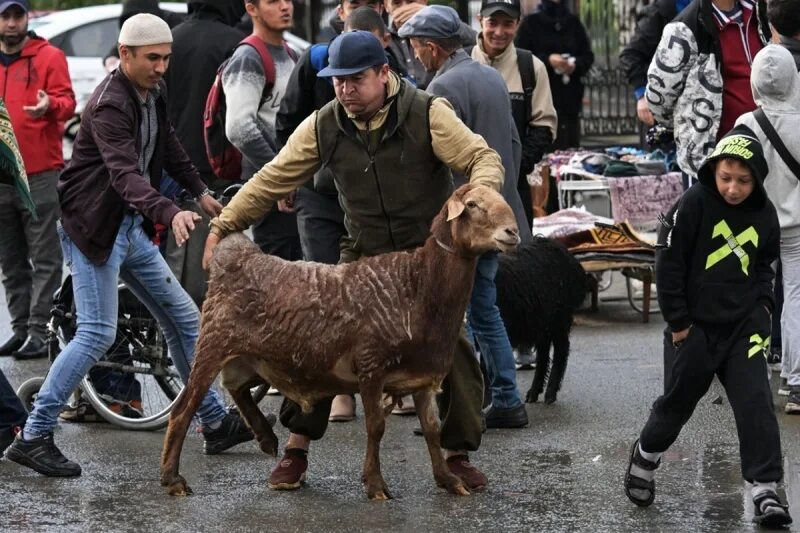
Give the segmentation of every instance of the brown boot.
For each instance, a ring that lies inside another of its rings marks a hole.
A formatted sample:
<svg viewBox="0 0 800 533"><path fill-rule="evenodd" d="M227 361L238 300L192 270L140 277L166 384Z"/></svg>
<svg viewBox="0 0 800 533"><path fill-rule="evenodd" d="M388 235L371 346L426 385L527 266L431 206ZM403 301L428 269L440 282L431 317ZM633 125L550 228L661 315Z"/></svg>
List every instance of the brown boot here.
<svg viewBox="0 0 800 533"><path fill-rule="evenodd" d="M469 457L465 454L449 457L446 461L450 471L461 479L470 491L480 491L485 489L488 484L488 478L479 469L470 463Z"/></svg>

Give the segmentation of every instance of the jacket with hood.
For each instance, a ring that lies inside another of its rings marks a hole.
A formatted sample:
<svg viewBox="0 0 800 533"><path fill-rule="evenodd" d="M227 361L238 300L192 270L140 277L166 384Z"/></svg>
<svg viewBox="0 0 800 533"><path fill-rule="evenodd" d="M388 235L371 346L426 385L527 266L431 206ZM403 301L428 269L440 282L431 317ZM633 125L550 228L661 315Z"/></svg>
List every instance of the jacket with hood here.
<svg viewBox="0 0 800 533"><path fill-rule="evenodd" d="M52 45L45 39L36 36L33 32L29 32L27 40L18 57L7 66L0 64L0 78L2 82L2 98L5 102L24 162L28 177L50 170L63 168L62 139L65 121L73 116L76 104L65 55L61 50ZM39 89L47 92L49 99L49 108L41 118L33 118L24 111L22 107L37 105Z"/></svg>
<svg viewBox="0 0 800 533"><path fill-rule="evenodd" d="M800 162L800 139L797 135L797 130L800 123L800 78L794 70L794 61L788 50L778 45L768 45L754 59L751 81L752 90L756 103L763 111L794 158ZM795 176L780 156L760 126L751 112L741 116L736 124L744 124L754 132L763 146L764 156L769 167L769 176L763 183L768 196L777 209L782 236L800 236L800 176Z"/></svg>
<svg viewBox="0 0 800 533"><path fill-rule="evenodd" d="M775 208L768 198L763 186L768 169L760 144L753 131L744 126L737 126L719 142L699 171L699 182L690 187L663 220L659 233L659 249L656 256L656 280L658 287L658 301L664 317L673 332L684 330L697 321L702 324L734 324L752 314L758 305L763 305L770 314L774 304L772 263L779 255L780 230ZM739 159L750 167L754 180L754 187L751 195L738 205L730 205L718 192L715 179L716 161L725 158Z"/></svg>
<svg viewBox="0 0 800 533"><path fill-rule="evenodd" d="M677 161L681 170L693 178L706 157L713 149L719 136L725 132L720 130L724 118L731 127L738 116L724 116L723 100L730 82L724 75L725 62L719 29L714 18L712 0L693 0L664 30L654 58L648 70L648 83L645 95L650 110L659 123L673 125L677 149ZM751 6L752 14L747 31L756 31L762 44L768 42L771 35L766 17L765 0L757 0L752 4L747 0L738 0L743 5ZM737 57L727 62L729 69L735 61L741 68L742 57ZM749 90L745 87L740 98L750 98ZM738 35L734 39L740 50L742 42ZM740 84L750 76L740 77L735 82Z"/></svg>
<svg viewBox="0 0 800 533"><path fill-rule="evenodd" d="M644 14L639 18L634 35L619 55L619 63L627 78L630 85L634 87L634 95L637 100L644 96L647 80L647 70L655 53L665 26L691 2L687 0L655 0L644 10Z"/></svg>
<svg viewBox="0 0 800 533"><path fill-rule="evenodd" d="M205 182L213 185L216 180L207 158L204 140L203 116L207 96L215 78L218 67L231 53L234 48L246 35L234 27L245 11L243 2L231 2L227 0L195 0L189 2L190 15L187 20L173 29L172 59L164 78L172 94L180 96L169 103L169 117L184 148Z"/></svg>
<svg viewBox="0 0 800 533"><path fill-rule="evenodd" d="M583 104L584 87L582 79L589 71L594 62L594 56L586 30L579 18L568 10L563 4L548 0L544 0L540 3L538 11L524 18L517 33L516 45L520 48L529 50L543 62L548 72L554 106L559 115L576 116L580 114ZM563 84L563 76L555 72L548 59L551 54L563 54L568 53L575 58L575 68L567 84Z"/></svg>

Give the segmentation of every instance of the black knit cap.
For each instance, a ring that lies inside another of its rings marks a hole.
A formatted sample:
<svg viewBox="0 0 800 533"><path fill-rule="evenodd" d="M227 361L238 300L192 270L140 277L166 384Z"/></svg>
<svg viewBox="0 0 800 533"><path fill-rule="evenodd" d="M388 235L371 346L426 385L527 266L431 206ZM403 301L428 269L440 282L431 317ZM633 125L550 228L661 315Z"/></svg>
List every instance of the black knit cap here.
<svg viewBox="0 0 800 533"><path fill-rule="evenodd" d="M735 127L720 140L713 151L706 159L698 172L698 178L700 182L716 190L715 175L716 161L727 158L740 160L750 168L756 182L761 195L766 198L763 187L763 183L768 173L768 165L764 157L763 148L755 133L748 127L740 124Z"/></svg>

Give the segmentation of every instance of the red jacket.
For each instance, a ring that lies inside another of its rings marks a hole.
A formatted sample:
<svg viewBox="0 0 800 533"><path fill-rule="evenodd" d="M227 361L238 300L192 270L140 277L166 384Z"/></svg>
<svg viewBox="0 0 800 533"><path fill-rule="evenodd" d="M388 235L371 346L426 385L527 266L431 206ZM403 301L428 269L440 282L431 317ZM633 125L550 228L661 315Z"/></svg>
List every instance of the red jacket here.
<svg viewBox="0 0 800 533"><path fill-rule="evenodd" d="M63 168L62 139L65 121L73 115L76 104L67 65L65 54L46 40L31 33L19 56L7 67L0 63L0 95L5 101L19 145L26 171L29 176L46 171ZM49 110L41 118L33 118L23 110L23 106L33 106L37 104L39 90L43 90L49 95Z"/></svg>

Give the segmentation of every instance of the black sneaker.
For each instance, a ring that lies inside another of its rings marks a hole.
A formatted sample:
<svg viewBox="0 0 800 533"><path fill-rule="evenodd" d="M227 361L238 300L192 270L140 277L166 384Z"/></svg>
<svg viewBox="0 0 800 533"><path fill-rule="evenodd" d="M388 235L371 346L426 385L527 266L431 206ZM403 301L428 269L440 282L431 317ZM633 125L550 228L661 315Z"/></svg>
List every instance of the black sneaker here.
<svg viewBox="0 0 800 533"><path fill-rule="evenodd" d="M24 440L20 432L5 453L5 457L9 460L30 468L41 474L51 477L74 477L82 475L80 465L67 459L54 443L53 434L51 433L29 440Z"/></svg>
<svg viewBox="0 0 800 533"><path fill-rule="evenodd" d="M488 410L484 412L485 415L486 427L492 429L505 428L509 429L516 428L522 428L527 426L529 421L524 403L515 407L507 408L501 408L490 406Z"/></svg>
<svg viewBox="0 0 800 533"><path fill-rule="evenodd" d="M772 348L767 357L767 361L769 366L773 372L781 372L782 356L782 349L779 347L772 347Z"/></svg>
<svg viewBox="0 0 800 533"><path fill-rule="evenodd" d="M218 454L236 445L244 442L254 440L254 435L241 418L238 412L232 411L227 414L222 420L221 426L214 430L204 428L202 432L205 440L203 450L206 455L213 455Z"/></svg>

